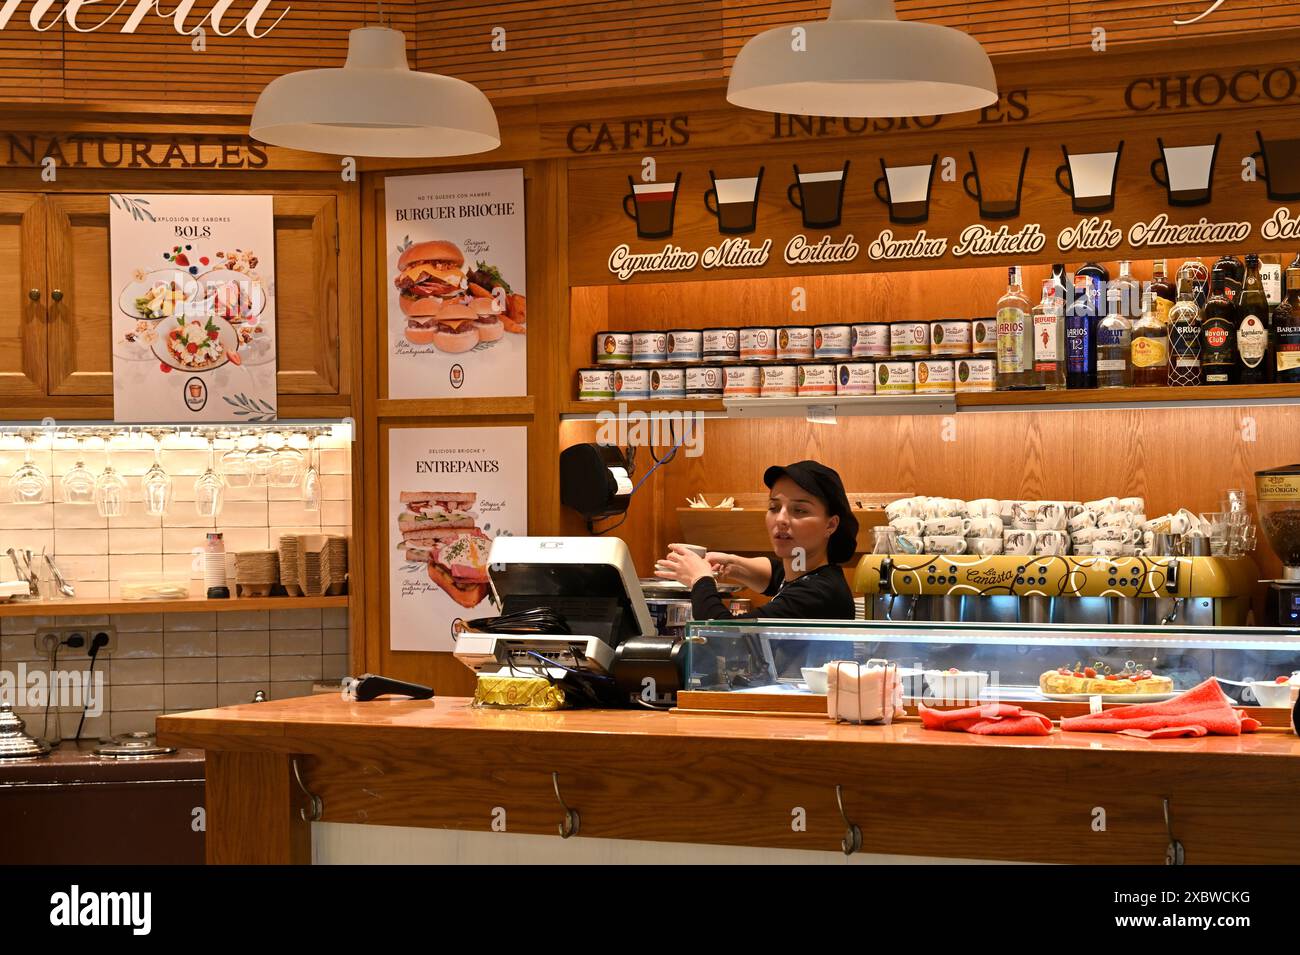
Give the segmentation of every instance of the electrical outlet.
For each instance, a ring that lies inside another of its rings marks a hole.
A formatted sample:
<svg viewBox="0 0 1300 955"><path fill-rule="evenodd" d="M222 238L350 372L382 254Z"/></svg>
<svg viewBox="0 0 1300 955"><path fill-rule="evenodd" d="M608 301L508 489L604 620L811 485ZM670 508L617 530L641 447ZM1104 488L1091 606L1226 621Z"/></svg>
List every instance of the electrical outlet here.
<svg viewBox="0 0 1300 955"><path fill-rule="evenodd" d="M78 647L59 646L60 654L63 658L88 656L93 639L98 635L105 634L109 641L100 648L100 654L115 649L117 644L115 628L109 625L88 627L38 627L35 637L35 650L44 657L48 657L53 646L65 643L69 637L80 636L84 642Z"/></svg>

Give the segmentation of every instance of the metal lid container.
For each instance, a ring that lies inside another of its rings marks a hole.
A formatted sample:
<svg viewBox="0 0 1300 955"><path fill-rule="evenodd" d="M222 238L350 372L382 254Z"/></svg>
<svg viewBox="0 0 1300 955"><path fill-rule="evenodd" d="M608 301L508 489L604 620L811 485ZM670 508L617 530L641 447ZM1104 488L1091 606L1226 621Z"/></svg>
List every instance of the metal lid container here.
<svg viewBox="0 0 1300 955"><path fill-rule="evenodd" d="M0 760L28 760L46 757L51 751L48 743L30 736L25 732L25 722L13 712L11 704L2 704L0 708Z"/></svg>

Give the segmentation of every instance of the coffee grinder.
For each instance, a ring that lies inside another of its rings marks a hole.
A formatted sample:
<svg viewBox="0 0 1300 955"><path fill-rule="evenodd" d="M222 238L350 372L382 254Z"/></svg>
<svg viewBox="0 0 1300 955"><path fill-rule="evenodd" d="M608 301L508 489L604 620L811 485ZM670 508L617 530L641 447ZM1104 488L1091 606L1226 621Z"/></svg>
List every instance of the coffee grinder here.
<svg viewBox="0 0 1300 955"><path fill-rule="evenodd" d="M1283 565L1283 576L1278 580L1264 581L1270 584L1267 625L1289 627L1300 627L1300 463L1256 472L1256 484L1260 530Z"/></svg>

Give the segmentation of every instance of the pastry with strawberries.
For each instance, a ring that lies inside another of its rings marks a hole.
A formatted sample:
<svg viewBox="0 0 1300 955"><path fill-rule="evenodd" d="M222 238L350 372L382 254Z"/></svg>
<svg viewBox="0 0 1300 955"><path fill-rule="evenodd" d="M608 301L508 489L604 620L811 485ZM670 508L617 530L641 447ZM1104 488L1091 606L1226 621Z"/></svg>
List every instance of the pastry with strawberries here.
<svg viewBox="0 0 1300 955"><path fill-rule="evenodd" d="M1173 681L1167 677L1154 675L1150 669L1141 669L1132 661L1128 661L1123 671L1113 672L1110 667L1100 662L1092 666L1063 667L1043 673L1039 678L1040 689L1044 694L1131 695L1160 694L1173 693Z"/></svg>

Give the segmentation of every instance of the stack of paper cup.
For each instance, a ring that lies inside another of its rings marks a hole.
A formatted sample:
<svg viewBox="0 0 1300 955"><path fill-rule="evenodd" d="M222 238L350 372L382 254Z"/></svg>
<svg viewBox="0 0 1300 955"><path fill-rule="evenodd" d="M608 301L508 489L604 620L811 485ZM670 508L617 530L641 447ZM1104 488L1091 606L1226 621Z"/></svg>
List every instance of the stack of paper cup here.
<svg viewBox="0 0 1300 955"><path fill-rule="evenodd" d="M225 550L221 533L208 533L207 538L207 547L204 554L204 585L208 589L228 587L228 576Z"/></svg>

